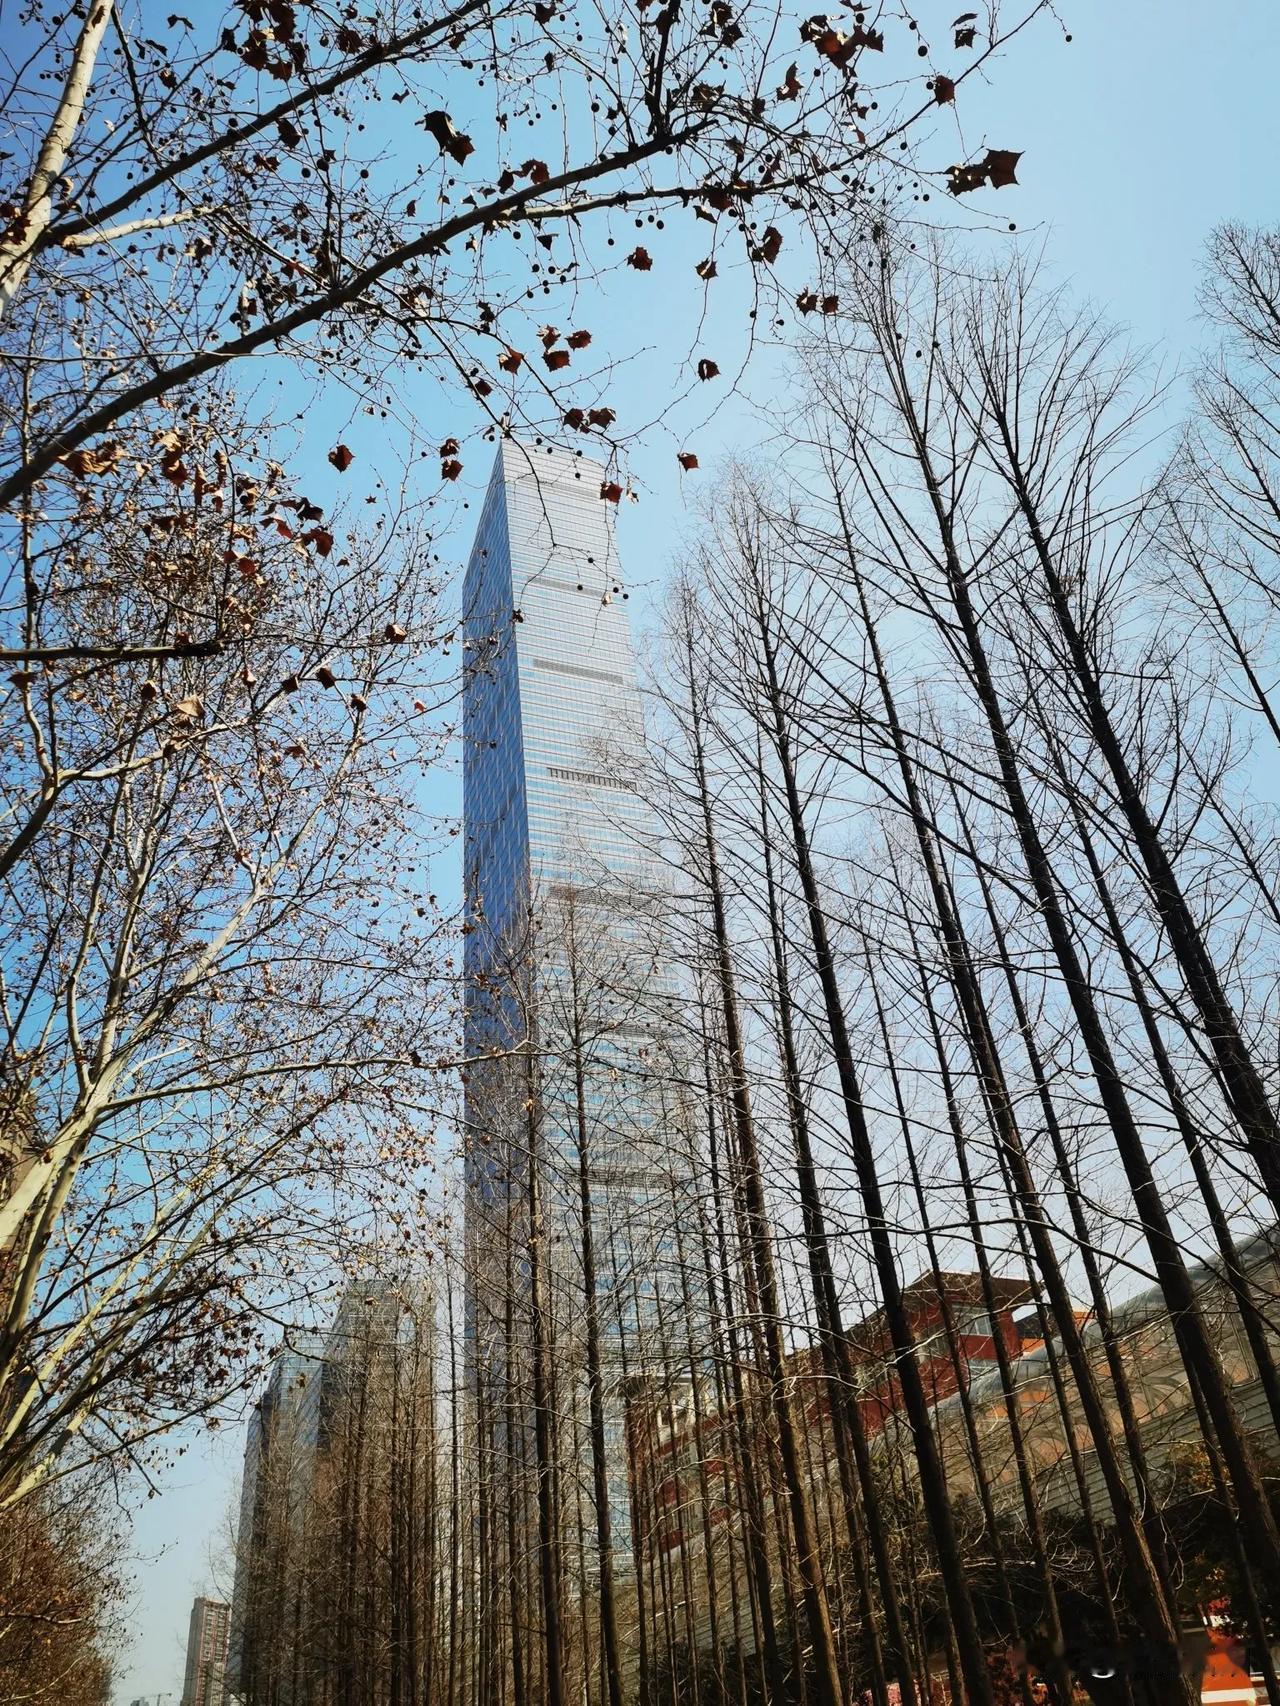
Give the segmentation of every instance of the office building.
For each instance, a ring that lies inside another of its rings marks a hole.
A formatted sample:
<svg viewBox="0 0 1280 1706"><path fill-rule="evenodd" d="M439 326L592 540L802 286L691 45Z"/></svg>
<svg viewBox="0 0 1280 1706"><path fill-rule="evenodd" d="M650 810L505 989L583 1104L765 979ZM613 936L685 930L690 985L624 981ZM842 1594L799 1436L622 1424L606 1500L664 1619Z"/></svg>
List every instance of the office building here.
<svg viewBox="0 0 1280 1706"><path fill-rule="evenodd" d="M321 1336L309 1334L298 1346L282 1348L274 1357L266 1384L248 1423L242 1478L227 1668L227 1694L234 1701L253 1694L262 1657L263 1631L270 1621L266 1611L278 1596L280 1582L290 1579L303 1536L295 1523L281 1522L281 1513L304 1512L310 1490L319 1438L324 1362Z"/></svg>
<svg viewBox="0 0 1280 1706"><path fill-rule="evenodd" d="M675 997L660 944L664 906L656 817L645 793L645 746L628 607L601 467L583 457L506 440L499 451L477 528L464 586L464 799L466 928L466 1053L473 1059L495 1049L502 1057L470 1070L467 1087L467 1211L472 1289L468 1302L473 1362L501 1386L512 1347L503 1298L522 1285L521 1218L526 1209L531 1148L537 1148L558 1331L572 1341L584 1297L582 1181L586 1173L602 1347L610 1393L609 1426L618 1462L610 1499L623 1540L631 1533L625 1483L624 1390L652 1361L664 1287L673 1283L672 1227L683 1182L676 1073L662 1070L673 1046Z"/></svg>
<svg viewBox="0 0 1280 1706"><path fill-rule="evenodd" d="M374 1387L394 1358L406 1299L413 1299L430 1339L432 1306L427 1289L379 1279L348 1282L330 1325L325 1331L302 1335L277 1353L247 1429L238 1526L227 1675L227 1702L270 1700L277 1706L292 1706L306 1698L311 1676L294 1656L310 1640L312 1612L303 1583L309 1554L314 1565L317 1491L332 1490L335 1467L331 1453L336 1434L340 1460L342 1423L349 1404Z"/></svg>

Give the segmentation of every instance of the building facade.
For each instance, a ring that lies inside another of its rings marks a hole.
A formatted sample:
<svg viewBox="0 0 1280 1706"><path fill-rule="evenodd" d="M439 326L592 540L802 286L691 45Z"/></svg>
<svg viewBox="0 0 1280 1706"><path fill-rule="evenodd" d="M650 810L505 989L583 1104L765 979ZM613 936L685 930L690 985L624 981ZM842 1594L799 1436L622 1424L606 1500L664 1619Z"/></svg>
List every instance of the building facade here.
<svg viewBox="0 0 1280 1706"><path fill-rule="evenodd" d="M704 1544L707 1533L734 1519L742 1504L735 1467L734 1416L717 1410L713 1395L662 1390L649 1407L634 1406L630 1420L633 1486L646 1543L661 1553ZM916 1346L921 1378L931 1406L942 1406L959 1389L987 1379L996 1362L996 1337L1012 1361L1021 1356L1025 1340L1014 1313L1032 1294L1025 1278L991 1277L995 1319L987 1313L981 1275L963 1272L922 1276L904 1288L903 1296ZM792 1351L786 1360L796 1415L801 1422L808 1489L819 1511L839 1497L831 1386L818 1346L803 1346ZM841 1393L841 1403L856 1402L864 1435L872 1442L901 1414L901 1389L884 1312L875 1311L847 1330L854 1390ZM763 1431L762 1447L773 1432L764 1391L756 1393L755 1429ZM954 1336L945 1331L944 1303Z"/></svg>
<svg viewBox="0 0 1280 1706"><path fill-rule="evenodd" d="M614 1526L629 1550L630 1518L626 1487L625 1390L652 1359L665 1288L675 1282L670 1230L685 1183L677 1074L667 1071L675 996L662 951L663 904L656 817L644 794L645 747L626 592L598 463L505 440L498 452L464 584L464 788L467 1056L496 1055L468 1070L466 1163L469 1339L474 1367L500 1388L512 1382L511 1298L522 1293L530 1153L537 1150L562 1365L573 1365L585 1315L584 1216L594 1249L599 1332L610 1395L608 1425L617 1467L611 1479Z"/></svg>
<svg viewBox="0 0 1280 1706"><path fill-rule="evenodd" d="M329 1327L279 1352L246 1434L226 1697L233 1706L304 1706L350 1695L355 1673L376 1699L420 1698L430 1642L398 1640L392 1631L407 1618L430 1629L434 1589L442 1569L436 1537L445 1532L422 1489L433 1487L437 1461L435 1358L435 1301L422 1277L349 1281Z"/></svg>
<svg viewBox="0 0 1280 1706"><path fill-rule="evenodd" d="M1171 1315L1159 1286L1144 1289L1112 1308L1111 1322L1150 1472L1158 1483L1167 1479L1184 1451L1201 1441L1201 1424ZM1080 1491L1047 1348L1041 1338L1024 1336L1022 1352L1012 1368L1014 1395L1028 1455L1045 1509L1078 1510ZM1216 1262L1188 1263L1190 1277L1243 1427L1260 1441L1272 1434L1269 1409L1241 1318L1239 1301ZM971 1381L967 1391L982 1434L994 1443L988 1474L996 1509L1017 1510L1020 1496L1014 1465L1006 1449L1005 1395L997 1372L991 1368ZM1108 1494L1075 1382L1058 1346L1059 1371L1064 1384L1070 1428L1090 1498L1097 1510L1107 1510ZM1242 1270L1255 1299L1274 1299L1280 1282L1280 1232L1271 1226L1237 1246ZM972 1477L959 1398L939 1396L933 1412L950 1483L962 1489ZM1117 1442L1123 1435L1100 1328L1091 1315L1085 1316L1082 1336ZM1264 1304L1263 1321L1273 1354L1280 1357L1280 1326Z"/></svg>
<svg viewBox="0 0 1280 1706"><path fill-rule="evenodd" d="M277 1353L247 1429L237 1534L236 1561L226 1676L228 1702L271 1700L278 1706L306 1697L303 1685L281 1661L281 1653L298 1637L293 1622L301 1611L299 1586L308 1549L314 1550L313 1524L317 1477L323 1473L335 1423L361 1382L371 1382L393 1354L401 1303L395 1287L378 1281L347 1284L328 1331L308 1334Z"/></svg>
<svg viewBox="0 0 1280 1706"><path fill-rule="evenodd" d="M993 1509L1016 1526L1026 1508L1010 1427L1010 1407L1017 1415L1028 1474L1041 1515L1069 1520L1082 1510L1081 1484L1100 1528L1109 1527L1109 1495L1074 1379L1057 1342L1046 1347L1028 1279L993 1276L993 1315L986 1310L986 1286L977 1273L946 1273L917 1280L903 1290L950 1496L958 1507L976 1503L975 1440ZM722 1634L731 1575L744 1556L737 1538L746 1528L734 1415L716 1408L714 1393L655 1387L650 1405L631 1409L633 1476L638 1522L665 1611L682 1616L690 1645L714 1653ZM1179 1464L1194 1466L1204 1437L1171 1317L1158 1286L1116 1304L1110 1316L1156 1496L1177 1508ZM841 1582L840 1512L843 1500L828 1381L816 1347L802 1347L787 1358L802 1436L805 1489L814 1509L827 1581ZM891 1487L895 1464L910 1488L914 1449L883 1314L879 1310L848 1329L853 1365L853 1398L876 1466ZM1238 1299L1220 1267L1210 1262L1190 1265L1190 1274L1243 1425L1261 1445L1274 1437L1257 1368L1244 1333ZM1199 1608L1209 1616L1209 1667L1203 1700L1254 1700L1254 1688L1238 1657L1245 1607L1223 1600ZM1280 1234L1273 1227L1242 1243L1238 1254L1253 1297L1267 1300L1280 1294ZM1090 1313L1077 1314L1115 1443L1123 1450L1123 1432L1100 1329ZM748 1437L753 1457L765 1456L773 1426L758 1374L753 1376ZM765 1501L765 1526L771 1560L783 1562L777 1494ZM997 1341L1009 1356L1009 1391L997 1365ZM940 1292L947 1300L955 1337L945 1334ZM1280 1330L1267 1319L1272 1352L1280 1355ZM1056 1350L1061 1396L1049 1360ZM1193 1475L1191 1499L1203 1496Z"/></svg>
<svg viewBox="0 0 1280 1706"><path fill-rule="evenodd" d="M187 1645L184 1684L181 1706L224 1706L226 1671L232 1608L224 1602L197 1596L192 1607Z"/></svg>
<svg viewBox="0 0 1280 1706"><path fill-rule="evenodd" d="M301 1521L310 1493L320 1432L324 1358L321 1336L312 1334L298 1346L282 1348L274 1357L265 1387L252 1412L247 1429L237 1533L236 1559L227 1665L227 1695L230 1702L256 1697L264 1631L269 1622L264 1610L276 1607L295 1568L296 1553L302 1539Z"/></svg>

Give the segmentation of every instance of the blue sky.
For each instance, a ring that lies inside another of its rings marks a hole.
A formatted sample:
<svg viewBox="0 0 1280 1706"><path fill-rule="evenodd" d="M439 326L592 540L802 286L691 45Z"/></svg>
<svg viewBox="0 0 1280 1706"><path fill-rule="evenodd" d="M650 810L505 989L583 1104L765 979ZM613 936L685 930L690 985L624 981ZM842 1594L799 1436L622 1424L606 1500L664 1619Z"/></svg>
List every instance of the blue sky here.
<svg viewBox="0 0 1280 1706"><path fill-rule="evenodd" d="M1200 251L1213 224L1226 219L1273 224L1280 216L1274 180L1280 153L1280 104L1275 100L1274 67L1280 40L1280 11L1272 0L1221 0L1211 9L1182 0L1061 0L1061 29L1047 17L1010 52L985 90L968 90L962 114L964 149L942 131L936 142L938 166L988 145L1023 149L1019 187L987 199L990 211L1046 245L1048 270L1177 364L1193 356L1200 336L1195 300ZM128 1553L138 1588L115 1698L180 1692L186 1624L192 1596L220 1584L210 1558L224 1547L226 1514L236 1496L241 1433L229 1428L214 1438L197 1438L138 1513ZM632 455L632 470L644 500L620 513L623 560L640 615L660 582L683 517L684 488L675 461L676 436L695 441L705 474L718 452L747 447L764 436L776 363L766 358L740 401L726 403L708 424L684 415L676 432L657 432ZM605 349L613 335L635 347L665 343L677 313L663 269L687 266L701 237L692 233L654 250L655 270L646 281L623 277L601 301L580 304L582 316ZM642 357L621 371L610 394L623 419L638 420L661 404L664 363ZM336 396L315 398L298 456L322 471L324 454L348 423L348 404ZM471 447L464 477L473 510L493 456L488 446ZM463 511L448 545L449 561L465 557L470 515ZM948 6L921 2L921 18L947 23ZM455 789L442 778L440 809L449 809Z"/></svg>

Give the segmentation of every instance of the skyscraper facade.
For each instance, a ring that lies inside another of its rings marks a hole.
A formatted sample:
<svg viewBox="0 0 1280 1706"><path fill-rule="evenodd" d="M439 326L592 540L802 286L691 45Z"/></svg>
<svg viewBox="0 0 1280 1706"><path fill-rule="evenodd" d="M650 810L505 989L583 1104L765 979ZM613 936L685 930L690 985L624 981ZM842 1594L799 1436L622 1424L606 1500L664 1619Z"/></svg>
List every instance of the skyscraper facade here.
<svg viewBox="0 0 1280 1706"><path fill-rule="evenodd" d="M298 1706L310 1697L311 1671L294 1659L295 1650L309 1642L315 1614L308 1598L308 1572L330 1540L322 1528L328 1512L316 1513L324 1492L344 1472L341 1436L348 1407L370 1393L394 1361L404 1288L387 1279L348 1281L328 1331L304 1334L275 1354L265 1386L251 1414L246 1434L226 1675L228 1702L271 1700L275 1706ZM429 1319L432 1307L425 1287L413 1288L422 1314Z"/></svg>
<svg viewBox="0 0 1280 1706"><path fill-rule="evenodd" d="M608 504L600 498L604 470L588 459L528 449L507 439L499 452L482 510L465 581L464 794L468 903L486 924L469 941L468 970L480 969L497 941L520 929L532 897L542 901L564 885L649 891L653 885L653 819L627 772L642 762L643 732L627 606Z"/></svg>
<svg viewBox="0 0 1280 1706"><path fill-rule="evenodd" d="M500 1059L470 1069L467 1088L467 1203L473 1345L492 1368L504 1363L502 1296L521 1286L530 1107L536 1106L551 1275L558 1286L559 1353L571 1361L586 1280L581 1264L585 1188L595 1251L600 1336L612 1394L611 1431L620 1453L622 1388L653 1359L681 1170L671 1075L662 1071L674 1001L659 938L663 910L656 815L646 796L644 735L627 600L600 466L584 458L507 441L500 448L480 517L465 582L464 785L466 924L466 1048L471 1059L497 1049ZM621 1464L610 1480L623 1517L625 1475Z"/></svg>
<svg viewBox="0 0 1280 1706"><path fill-rule="evenodd" d="M232 1609L225 1603L202 1596L194 1599L189 1626L184 1683L181 1706L223 1706L226 1666Z"/></svg>
<svg viewBox="0 0 1280 1706"><path fill-rule="evenodd" d="M320 1433L325 1362L322 1335L312 1334L300 1345L283 1348L275 1355L265 1387L250 1416L245 1445L226 1674L228 1700L233 1703L260 1692L265 1630L274 1639L281 1583L292 1578L303 1536L280 1521L280 1512L303 1511L310 1491Z"/></svg>

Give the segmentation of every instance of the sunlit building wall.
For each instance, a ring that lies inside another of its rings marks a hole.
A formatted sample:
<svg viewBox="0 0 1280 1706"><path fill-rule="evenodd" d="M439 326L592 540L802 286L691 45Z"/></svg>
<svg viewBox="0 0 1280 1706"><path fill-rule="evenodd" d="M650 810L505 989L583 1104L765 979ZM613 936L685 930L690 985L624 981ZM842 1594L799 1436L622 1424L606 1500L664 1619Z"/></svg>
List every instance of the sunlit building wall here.
<svg viewBox="0 0 1280 1706"><path fill-rule="evenodd" d="M464 586L464 815L466 907L466 1052L471 1059L497 1049L504 1058L468 1070L467 1202L472 1356L500 1382L506 1362L502 1298L523 1284L529 1104L537 1107L551 1267L558 1285L558 1355L568 1367L581 1357L582 1304L579 1121L571 1041L575 1010L585 1019L584 1072L590 1213L597 1259L601 1339L610 1387L609 1426L616 1462L611 1499L624 1540L629 1532L623 1428L624 1390L656 1357L664 1288L675 1284L671 1228L683 1177L678 1099L662 1066L670 1041L673 992L661 950L662 895L655 814L646 800L642 709L623 581L601 467L586 458L503 442L479 519Z"/></svg>

